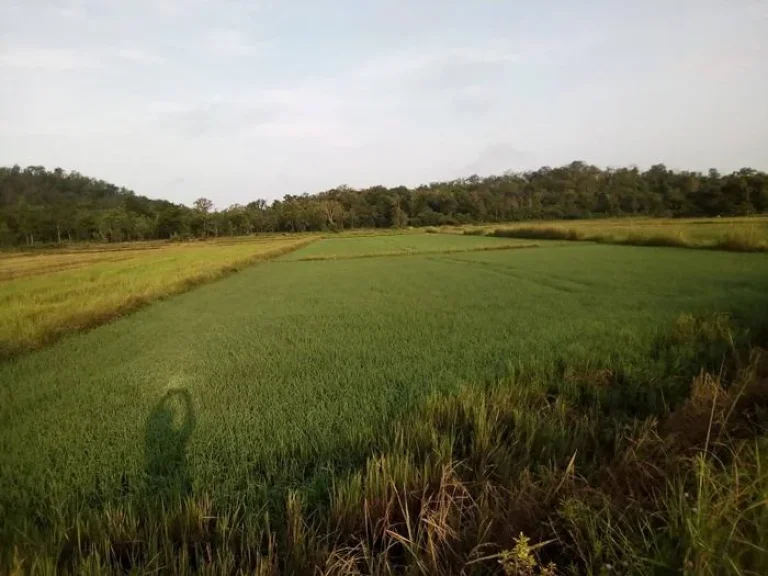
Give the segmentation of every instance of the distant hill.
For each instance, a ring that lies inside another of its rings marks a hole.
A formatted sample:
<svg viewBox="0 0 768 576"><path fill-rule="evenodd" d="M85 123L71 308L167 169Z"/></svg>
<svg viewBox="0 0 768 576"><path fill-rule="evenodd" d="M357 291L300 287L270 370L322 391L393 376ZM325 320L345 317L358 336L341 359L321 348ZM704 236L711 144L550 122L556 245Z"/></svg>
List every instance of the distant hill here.
<svg viewBox="0 0 768 576"><path fill-rule="evenodd" d="M0 246L31 245L95 240L112 242L136 240L249 234L255 232L327 230L368 227L424 226L545 219L567 219L618 216L690 216L742 215L768 211L768 174L746 168L725 176L712 169L707 173L669 170L662 164L643 172L636 168L602 169L578 161L561 167L483 177L476 176L445 182L436 182L414 188L377 186L360 190L344 186L312 195L288 196L269 205L264 199L214 212L212 201L198 198L193 208L136 195L133 191L74 172L50 171L40 166L0 168Z"/></svg>
<svg viewBox="0 0 768 576"><path fill-rule="evenodd" d="M162 200L153 200L107 182L88 177L76 172L66 172L60 169L48 171L41 166L31 166L24 169L15 166L11 168L0 168L0 244L4 245L93 240L118 241L170 237L180 226L181 216L190 209Z"/></svg>

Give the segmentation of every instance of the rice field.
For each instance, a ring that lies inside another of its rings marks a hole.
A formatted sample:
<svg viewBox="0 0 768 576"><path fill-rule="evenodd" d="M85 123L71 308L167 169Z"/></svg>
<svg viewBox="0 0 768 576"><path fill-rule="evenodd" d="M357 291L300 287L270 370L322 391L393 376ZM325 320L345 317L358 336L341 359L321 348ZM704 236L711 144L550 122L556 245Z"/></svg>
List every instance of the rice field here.
<svg viewBox="0 0 768 576"><path fill-rule="evenodd" d="M155 302L127 316L0 363L0 538L17 546L0 557L7 567L22 561L22 571L59 565L107 572L140 562L146 572L172 570L166 562L179 562L176 572L193 571L202 559L228 573L275 564L286 573L354 573L331 568L351 541L342 538L314 571L324 534L357 533L356 505L405 497L386 487L442 485L447 465L467 487L503 480L521 486L520 474L554 475L549 490L565 495L577 486L556 471L589 470L629 441L623 436L681 405L698 370L720 370L729 347L758 337L768 314L768 256L757 254L522 240L476 236L428 234L414 235L305 240L273 239L233 246L148 250L144 255L7 279L0 284L0 314L16 319L16 329L2 334L6 341L21 341L19 329L61 315L53 302L62 299L65 311L127 294L167 294L172 281L200 277L254 258L265 260L225 278ZM480 417L490 437L473 428L465 448L459 435L472 410L509 410ZM468 550L464 559L482 573L503 573L498 556L482 562ZM521 530L546 538L539 528L515 523L516 531L491 530L513 548ZM181 515L148 524L148 509L160 501ZM446 572L459 548L456 543L440 562L414 571L427 574ZM681 320L687 318L724 318L739 328L726 338L724 324ZM23 298L39 290L36 315L23 316ZM570 560L577 568L610 561L574 555ZM130 548L125 562L114 544L142 541L147 547ZM228 540L222 525L244 525L237 542ZM417 526L407 541L393 540L392 546L416 550ZM63 550L76 550L92 564L71 564ZM354 564L378 573L359 549ZM685 555L655 553L674 567ZM384 555L386 566L409 566L405 560ZM458 471L470 461L474 475L470 483ZM231 555L213 561L205 545ZM312 531L327 515L334 520L312 537ZM405 534L401 520L391 519L390 531ZM585 381L611 381L596 392ZM183 536L172 536L183 516ZM219 516L217 528L201 519ZM111 544L99 549L99 533ZM435 546L426 542L416 557ZM686 336L668 340L676 329ZM81 544L87 533L95 543Z"/></svg>

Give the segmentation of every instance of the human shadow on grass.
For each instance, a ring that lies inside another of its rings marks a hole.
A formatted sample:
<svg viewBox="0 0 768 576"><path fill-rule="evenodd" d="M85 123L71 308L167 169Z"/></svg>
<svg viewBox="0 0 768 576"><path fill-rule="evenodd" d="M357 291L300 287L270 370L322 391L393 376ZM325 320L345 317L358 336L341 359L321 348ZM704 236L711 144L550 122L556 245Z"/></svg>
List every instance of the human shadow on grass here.
<svg viewBox="0 0 768 576"><path fill-rule="evenodd" d="M145 471L146 489L156 498L167 501L175 497L182 497L188 495L191 489L191 483L187 465L187 445L195 426L195 415L191 397L188 391L181 389L174 389L167 392L154 408L147 419L145 438Z"/></svg>

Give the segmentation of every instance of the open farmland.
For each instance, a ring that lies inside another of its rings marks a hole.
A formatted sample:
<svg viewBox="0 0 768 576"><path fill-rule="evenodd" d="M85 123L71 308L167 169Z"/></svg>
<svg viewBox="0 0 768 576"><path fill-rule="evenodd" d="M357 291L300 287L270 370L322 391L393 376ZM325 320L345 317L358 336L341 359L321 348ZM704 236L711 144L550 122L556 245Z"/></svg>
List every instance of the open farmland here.
<svg viewBox="0 0 768 576"><path fill-rule="evenodd" d="M763 324L768 306L768 259L765 255L569 243L546 244L531 249L488 249L518 245L503 238L434 235L321 239L290 254L145 308L129 316L0 365L0 513L3 539L21 532L43 562L62 562L62 551L75 545L73 526L96 526L116 541L144 541L148 548L131 548L128 556L192 562L175 548L153 549L137 519L160 498L190 497L199 508L182 507L193 544L212 529L218 543L223 535L195 518L216 515L249 525L250 545L261 551L265 511L278 524L304 506L331 511L335 530L350 519L351 502L359 500L374 476L385 479L381 489L420 478L440 484L441 464L463 445L438 422L459 420L486 406L509 406L509 416L490 418L487 431L514 421L524 449L511 442L504 470L509 480L529 465L568 470L579 453L578 468L626 443L621 434L596 452L593 439L638 425L646 415L664 415L681 402L699 368L721 368L728 338L708 341L705 355L692 346L702 338L726 335L724 313L748 342ZM66 273L72 282L98 265L119 269L108 290L119 290L126 277L169 277L207 264L211 257L172 252L157 260L109 262ZM394 451L394 463L405 448L422 455L431 438L439 443L419 474L368 461L371 455ZM10 294L17 285L55 285L63 271L0 284ZM254 256L294 246L282 240L247 245ZM117 508L124 519L102 526L88 515ZM223 260L243 257L243 247L209 249ZM478 428L471 435L469 459L485 453ZM596 392L578 383L596 375L613 383ZM434 412L394 433L395 423L418 417L426 404ZM259 565L222 545L233 565ZM543 410L540 422L521 420L516 406L529 406L522 414ZM494 476L500 474L498 454L487 436ZM549 406L552 390L559 390L565 403ZM418 432L432 417L435 428L422 439ZM665 339L675 329L683 332L682 341ZM76 544L85 557L97 548ZM406 258L388 255L422 251Z"/></svg>

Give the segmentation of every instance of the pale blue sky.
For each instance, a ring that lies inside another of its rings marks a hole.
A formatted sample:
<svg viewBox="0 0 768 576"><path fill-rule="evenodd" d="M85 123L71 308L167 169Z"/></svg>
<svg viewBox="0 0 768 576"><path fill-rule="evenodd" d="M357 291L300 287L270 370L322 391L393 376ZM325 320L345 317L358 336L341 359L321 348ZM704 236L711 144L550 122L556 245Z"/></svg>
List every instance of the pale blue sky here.
<svg viewBox="0 0 768 576"><path fill-rule="evenodd" d="M60 166L127 186L142 194L188 203L205 194L219 207L340 185L414 185L435 180L562 164L578 159L602 166L667 164L671 168L728 171L747 166L768 170L768 0L516 1L124 0L0 0L0 164Z"/></svg>

